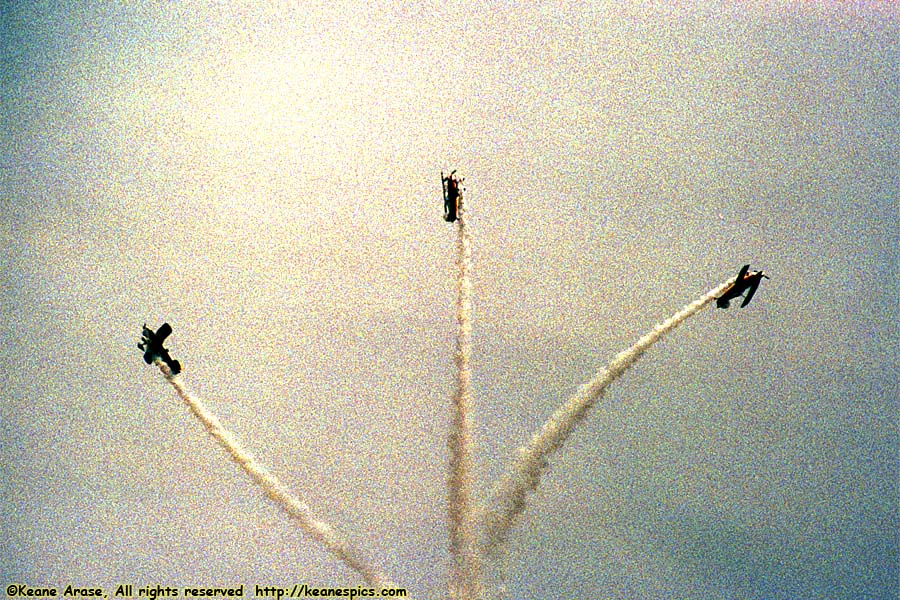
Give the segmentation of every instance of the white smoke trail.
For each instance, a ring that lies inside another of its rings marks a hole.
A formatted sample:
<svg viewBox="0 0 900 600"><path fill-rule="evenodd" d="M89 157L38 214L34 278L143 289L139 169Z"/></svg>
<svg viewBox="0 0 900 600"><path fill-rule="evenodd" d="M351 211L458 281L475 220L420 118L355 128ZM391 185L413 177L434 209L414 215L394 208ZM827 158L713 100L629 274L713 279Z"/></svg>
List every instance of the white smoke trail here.
<svg viewBox="0 0 900 600"><path fill-rule="evenodd" d="M155 363L191 411L203 424L209 434L228 452L231 457L263 490L266 495L286 511L289 516L297 520L302 530L322 545L348 566L360 574L368 584L378 588L393 587L384 575L363 560L355 549L328 524L315 518L309 506L291 494L280 481L253 457L204 405L200 399L189 393L181 383L180 378L174 375L166 364L157 358Z"/></svg>
<svg viewBox="0 0 900 600"><path fill-rule="evenodd" d="M602 396L607 387L626 371L659 339L705 307L716 298L733 282L733 278L689 304L641 338L629 349L620 353L601 371L555 412L552 416L532 438L528 444L518 450L518 456L511 468L500 479L492 491L490 504L486 506L482 518L483 531L482 550L485 555L497 556L518 516L525 510L526 494L537 489L543 471L547 469L549 456L563 444L588 411Z"/></svg>
<svg viewBox="0 0 900 600"><path fill-rule="evenodd" d="M471 352L471 299L472 287L469 273L471 266L471 248L462 193L460 193L458 208L458 298L456 312L458 331L455 361L457 369L457 382L453 400L451 426L448 442L450 457L450 470L448 482L448 502L451 557L453 561L451 584L453 597L462 600L473 600L481 597L481 570L475 530L476 524L473 514L473 442L471 418L472 407L470 358Z"/></svg>

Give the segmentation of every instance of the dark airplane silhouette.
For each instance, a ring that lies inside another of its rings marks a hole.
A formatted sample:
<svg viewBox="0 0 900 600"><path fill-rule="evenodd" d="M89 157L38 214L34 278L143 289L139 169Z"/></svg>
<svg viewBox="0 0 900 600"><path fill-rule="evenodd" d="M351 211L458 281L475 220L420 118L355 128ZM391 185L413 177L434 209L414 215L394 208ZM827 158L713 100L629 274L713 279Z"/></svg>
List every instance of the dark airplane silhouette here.
<svg viewBox="0 0 900 600"><path fill-rule="evenodd" d="M168 323L164 323L155 333L144 323L142 337L142 342L138 344L138 348L144 351L144 359L147 364L151 364L155 359L159 358L168 365L174 376L181 372L181 366L179 361L172 359L169 354L167 349L163 348L163 342L172 332L172 328Z"/></svg>
<svg viewBox="0 0 900 600"><path fill-rule="evenodd" d="M444 220L448 222L456 221L458 217L457 213L458 209L459 195L459 185L463 180L455 177L456 170L454 170L446 178L441 171L444 199Z"/></svg>
<svg viewBox="0 0 900 600"><path fill-rule="evenodd" d="M743 266L739 272L734 283L730 285L716 301L717 307L727 309L732 299L742 296L746 291L746 296L740 306L742 308L748 305L761 282L762 277L768 279L770 278L761 271L748 272L750 264Z"/></svg>

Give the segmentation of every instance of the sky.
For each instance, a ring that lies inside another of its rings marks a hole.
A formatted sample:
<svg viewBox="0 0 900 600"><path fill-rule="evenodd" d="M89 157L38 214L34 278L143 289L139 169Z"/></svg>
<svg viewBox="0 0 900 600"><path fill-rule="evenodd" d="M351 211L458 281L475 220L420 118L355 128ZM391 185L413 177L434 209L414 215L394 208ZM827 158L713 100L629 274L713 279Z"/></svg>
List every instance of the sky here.
<svg viewBox="0 0 900 600"><path fill-rule="evenodd" d="M456 228L442 220L441 171L463 175L472 247L473 331L471 354L476 497L483 500L533 432L584 383L648 330L749 264L769 274L748 308L704 309L655 346L609 390L550 463L501 559L487 566L490 586L512 598L896 598L900 587L900 436L898 294L900 167L900 12L889 2L617 3L337 2L316 3L2 2L2 181L0 265L0 466L2 470L0 580L35 585L277 585L356 586L361 579L302 533L205 432L156 368L145 364L137 347L142 325L172 324L169 351L184 365L181 380L268 469L416 599L446 597L450 567L447 515L448 431L455 376Z"/></svg>

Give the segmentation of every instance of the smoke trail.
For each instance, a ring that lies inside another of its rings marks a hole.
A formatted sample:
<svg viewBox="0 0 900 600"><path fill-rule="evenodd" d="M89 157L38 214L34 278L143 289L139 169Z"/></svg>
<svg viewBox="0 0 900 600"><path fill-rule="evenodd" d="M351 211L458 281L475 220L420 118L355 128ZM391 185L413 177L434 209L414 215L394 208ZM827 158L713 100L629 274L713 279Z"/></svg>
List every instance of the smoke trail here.
<svg viewBox="0 0 900 600"><path fill-rule="evenodd" d="M393 586L379 571L366 563L350 545L328 524L315 518L309 506L292 495L281 482L254 458L203 404L200 399L189 393L165 363L156 358L155 363L178 394L197 418L202 422L207 431L229 454L233 460L247 472L256 484L261 486L265 494L285 510L290 516L298 521L302 530L326 548L334 555L362 576L368 584L380 588Z"/></svg>
<svg viewBox="0 0 900 600"><path fill-rule="evenodd" d="M685 307L638 340L631 348L618 354L611 362L590 381L581 387L578 393L561 406L533 437L528 444L518 450L518 457L507 473L502 476L492 491L490 505L486 506L483 516L483 531L482 549L486 555L497 555L499 547L507 541L509 532L517 517L524 511L527 492L536 490L543 471L547 469L549 456L561 446L597 400L601 398L606 388L618 378L640 358L644 352L662 337L705 307L718 296L733 282L732 278Z"/></svg>
<svg viewBox="0 0 900 600"><path fill-rule="evenodd" d="M458 298L456 312L458 330L455 360L457 371L457 382L453 400L451 426L448 442L450 457L450 472L448 482L448 502L450 537L450 548L453 565L451 583L454 598L469 600L481 597L480 580L481 575L472 505L473 442L471 420L472 405L470 356L471 352L471 297L472 287L469 273L471 266L471 249L463 197L460 192L458 206Z"/></svg>

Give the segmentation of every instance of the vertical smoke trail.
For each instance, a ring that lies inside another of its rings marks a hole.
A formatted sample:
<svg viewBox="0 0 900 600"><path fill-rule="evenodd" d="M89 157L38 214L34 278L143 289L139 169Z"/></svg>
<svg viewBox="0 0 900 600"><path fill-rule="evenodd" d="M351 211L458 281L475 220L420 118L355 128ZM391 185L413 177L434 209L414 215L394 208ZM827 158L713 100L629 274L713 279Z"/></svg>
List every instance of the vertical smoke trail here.
<svg viewBox="0 0 900 600"><path fill-rule="evenodd" d="M298 521L302 530L326 548L334 555L362 576L367 583L378 588L391 586L387 579L373 567L367 564L349 544L329 524L316 519L308 505L295 497L284 487L282 483L253 457L203 404L200 399L189 393L165 363L158 359L154 361L169 382L196 417L202 422L207 431L229 454L233 460L247 472L256 484L261 486L266 495L284 509L290 516Z"/></svg>
<svg viewBox="0 0 900 600"><path fill-rule="evenodd" d="M548 467L548 457L563 444L576 426L609 386L639 359L648 348L687 319L701 310L722 293L734 280L731 279L689 304L641 338L629 349L620 353L601 371L553 414L526 446L519 449L517 458L512 466L493 488L491 504L485 508L483 519L484 535L482 549L486 555L497 555L499 547L507 540L509 532L517 517L524 511L527 492L537 490L542 472Z"/></svg>
<svg viewBox="0 0 900 600"><path fill-rule="evenodd" d="M471 282L469 273L471 265L471 250L463 197L460 191L458 206L458 269L458 298L456 312L458 331L455 361L457 369L457 384L453 399L450 435L448 441L450 456L450 471L448 483L448 502L451 556L453 561L451 584L454 597L461 600L473 600L481 597L480 580L481 575L472 506L473 441L471 419L472 408L470 355L471 351Z"/></svg>

